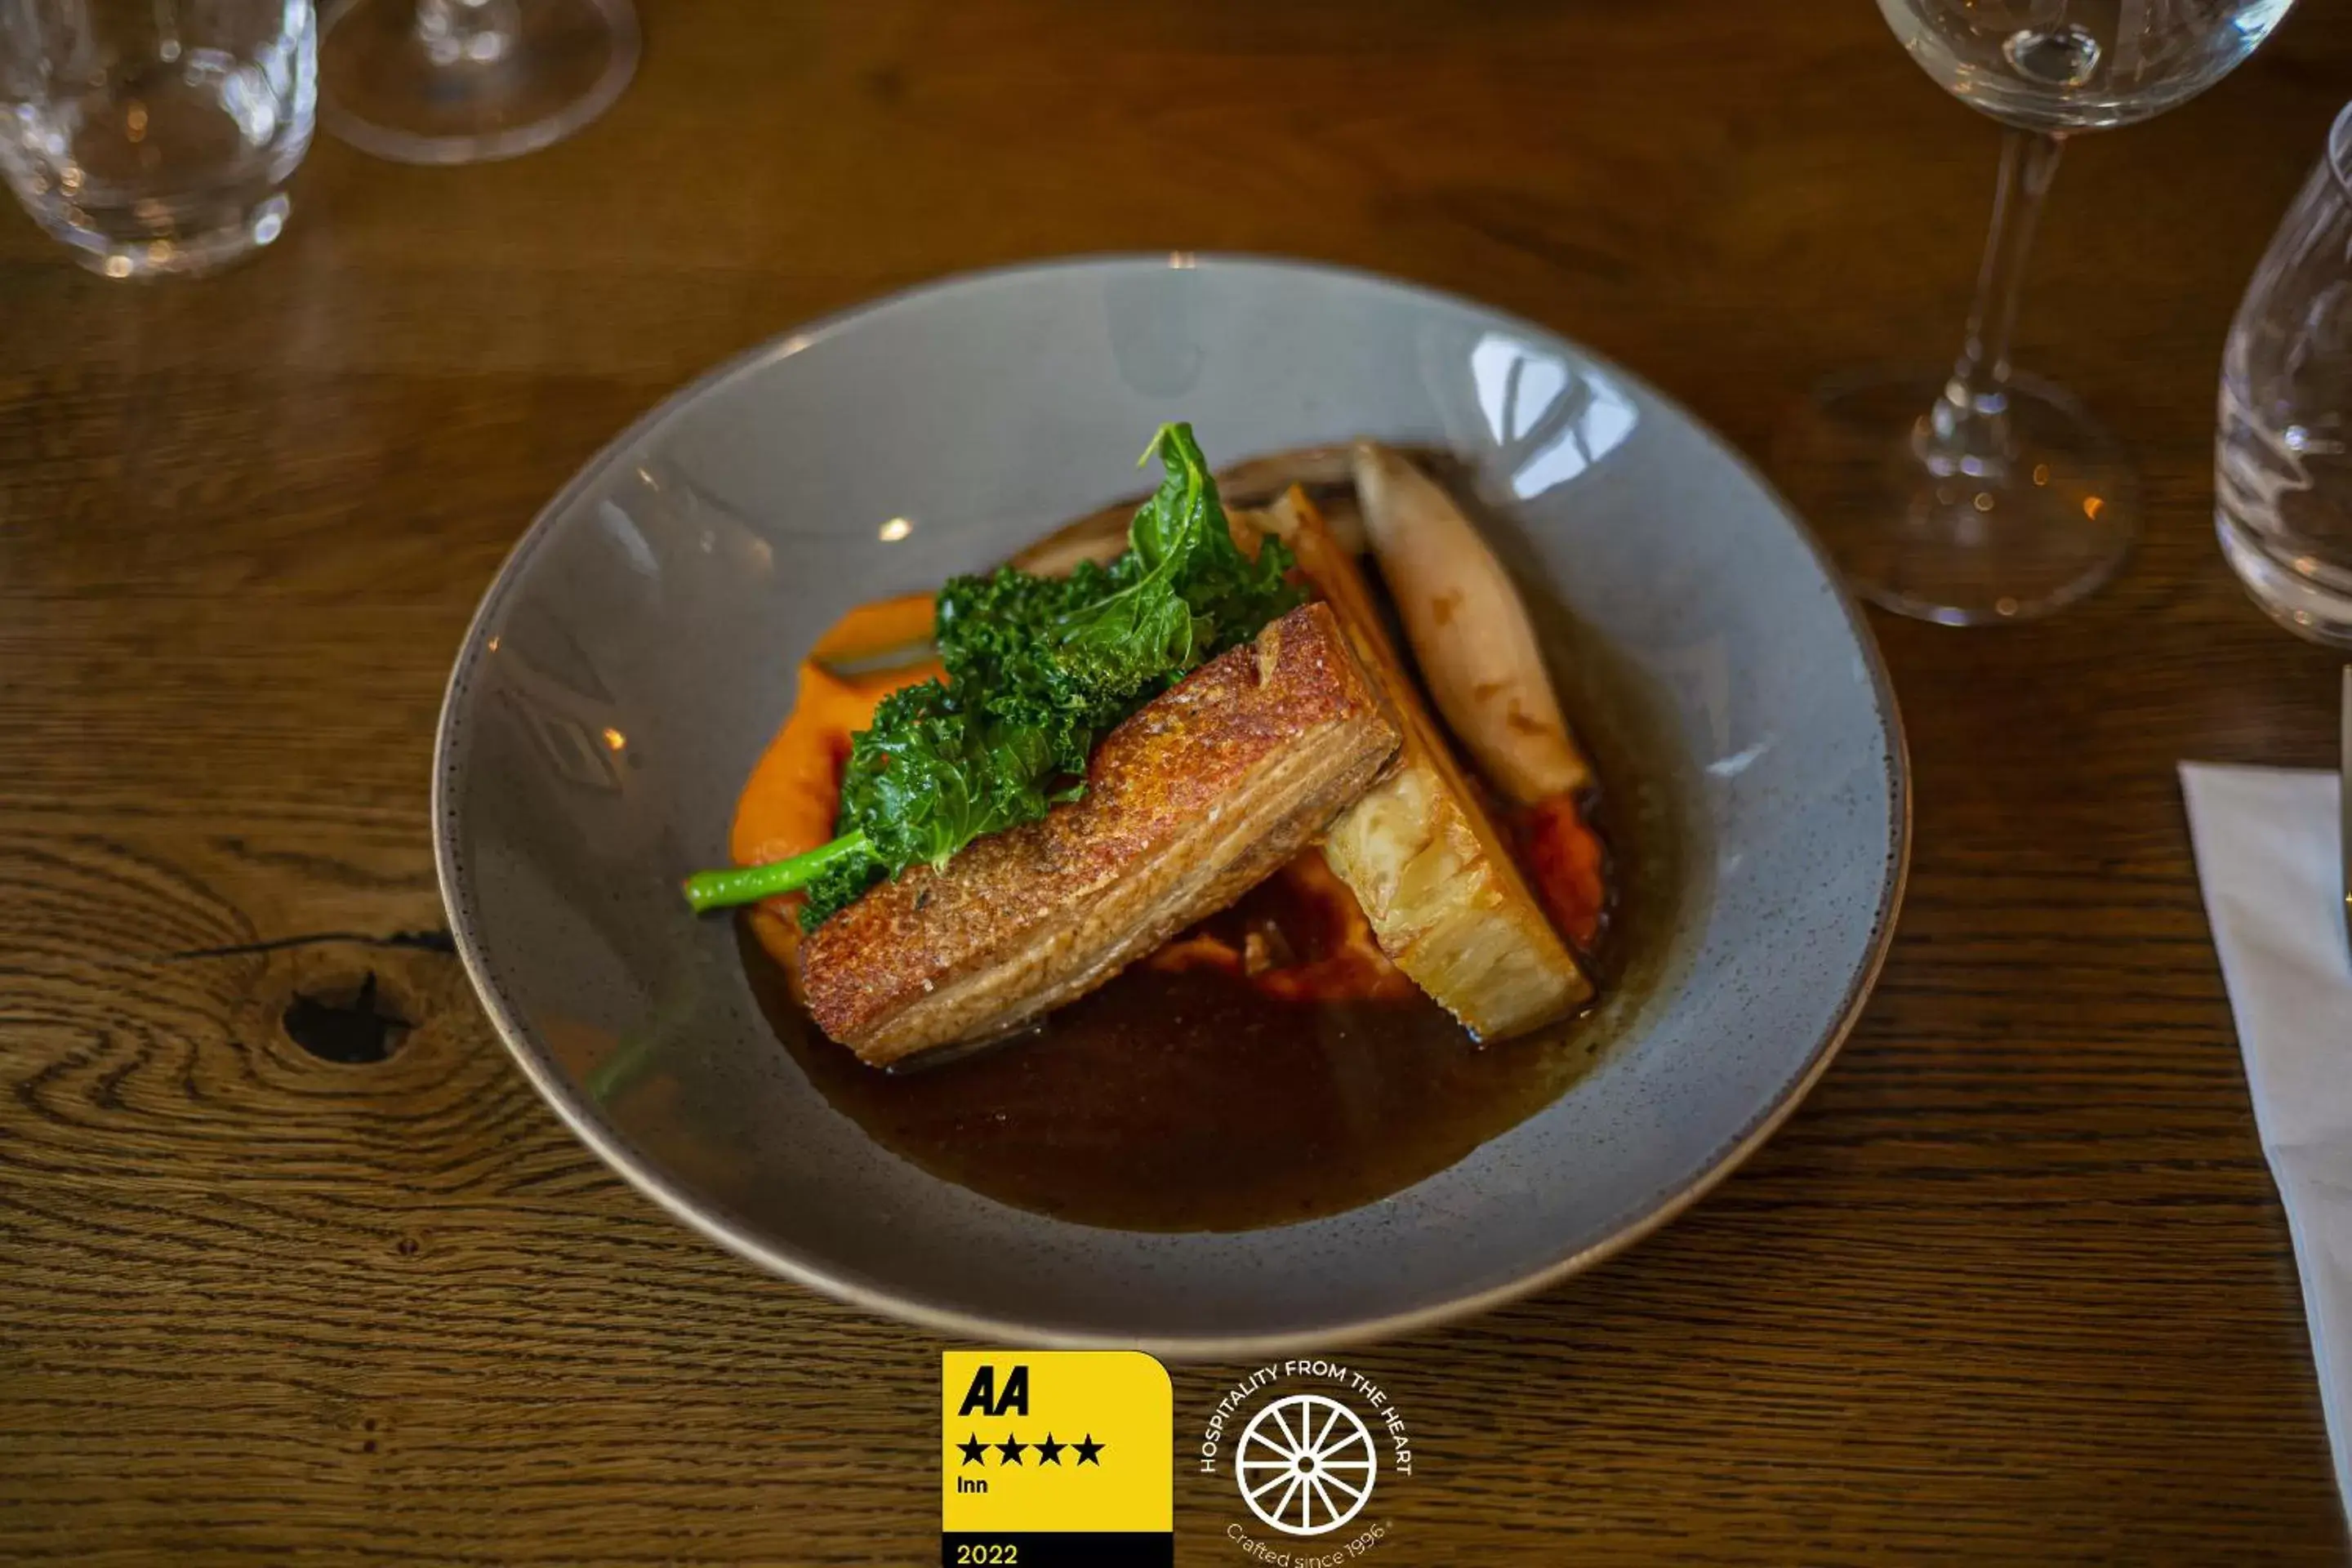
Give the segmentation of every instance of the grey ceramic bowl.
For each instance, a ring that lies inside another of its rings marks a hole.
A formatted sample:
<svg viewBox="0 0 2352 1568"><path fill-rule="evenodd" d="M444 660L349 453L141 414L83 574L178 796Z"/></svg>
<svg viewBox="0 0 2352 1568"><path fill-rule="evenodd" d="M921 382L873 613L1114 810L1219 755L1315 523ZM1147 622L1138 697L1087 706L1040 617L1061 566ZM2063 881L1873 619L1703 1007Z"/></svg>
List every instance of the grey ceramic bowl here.
<svg viewBox="0 0 2352 1568"><path fill-rule="evenodd" d="M491 1018L531 1081L599 1155L679 1218L774 1272L882 1313L981 1339L1139 1346L1178 1356L1265 1354L1401 1331L1478 1310L1562 1278L1626 1246L1695 1200L1768 1135L1824 1069L1864 1001L1891 933L1906 862L1908 800L1898 719L1870 637L1797 521L1724 443L1640 380L1533 324L1380 278L1306 265L1182 256L1072 261L962 278L893 298L777 340L685 389L613 443L537 519L488 592L451 676L438 742L434 802L439 879L462 954ZM940 1180L881 1149L819 1097L761 1016L727 922L688 919L675 887L685 870L722 861L735 793L790 701L794 660L848 605L993 563L1052 525L1140 489L1134 457L1158 423L1189 417L1215 460L1362 435L1456 452L1503 517L1501 546L1533 588L1580 625L1580 656L1649 711L1641 788L1680 826L1670 910L1589 1074L1545 1110L1391 1199L1312 1222L1231 1234L1121 1232L1040 1217Z"/></svg>

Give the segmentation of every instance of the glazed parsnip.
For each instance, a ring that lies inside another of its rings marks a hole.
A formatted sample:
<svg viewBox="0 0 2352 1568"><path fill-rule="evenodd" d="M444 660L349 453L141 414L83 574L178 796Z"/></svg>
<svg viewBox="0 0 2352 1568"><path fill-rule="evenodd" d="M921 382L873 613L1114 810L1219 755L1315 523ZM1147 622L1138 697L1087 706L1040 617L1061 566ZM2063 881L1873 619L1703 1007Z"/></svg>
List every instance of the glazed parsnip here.
<svg viewBox="0 0 2352 1568"><path fill-rule="evenodd" d="M1354 476L1368 537L1421 670L1440 711L1488 777L1519 805L1580 791L1592 781L1592 771L1567 728L1524 603L1486 541L1443 489L1399 454L1367 441L1354 447Z"/></svg>
<svg viewBox="0 0 2352 1568"><path fill-rule="evenodd" d="M1327 863L1355 894L1383 953L1480 1038L1496 1041L1562 1018L1591 995L1591 984L1549 921L1492 817L1416 693L1410 675L1389 638L1359 565L1334 539L1305 493L1296 489L1257 519L1291 547L1300 570L1335 612L1362 665L1397 714L1403 742L1386 774L1331 823L1322 844Z"/></svg>

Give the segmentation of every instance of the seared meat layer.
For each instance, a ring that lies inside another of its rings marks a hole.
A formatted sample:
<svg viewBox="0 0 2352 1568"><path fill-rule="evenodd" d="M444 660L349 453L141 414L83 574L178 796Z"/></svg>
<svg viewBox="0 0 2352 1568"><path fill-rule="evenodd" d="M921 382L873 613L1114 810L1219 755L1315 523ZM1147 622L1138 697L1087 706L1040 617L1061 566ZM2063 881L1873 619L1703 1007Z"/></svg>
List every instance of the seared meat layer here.
<svg viewBox="0 0 2352 1568"><path fill-rule="evenodd" d="M1398 746L1399 730L1327 605L1308 605L1269 625L1255 642L1213 659L1118 727L1095 749L1085 795L1035 822L972 842L940 870L919 866L877 888L806 938L803 973L811 1013L826 1033L874 1065L887 1065L935 1047L996 1037L1095 987L1190 923L1228 904L1286 861L1365 790Z"/></svg>

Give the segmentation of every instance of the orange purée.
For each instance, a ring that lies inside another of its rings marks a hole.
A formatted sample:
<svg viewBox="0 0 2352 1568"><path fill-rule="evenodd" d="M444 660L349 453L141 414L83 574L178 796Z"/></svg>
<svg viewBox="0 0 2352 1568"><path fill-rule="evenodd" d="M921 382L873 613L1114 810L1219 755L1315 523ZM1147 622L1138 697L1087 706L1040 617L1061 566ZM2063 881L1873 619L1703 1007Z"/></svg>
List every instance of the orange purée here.
<svg viewBox="0 0 2352 1568"><path fill-rule="evenodd" d="M816 847L834 838L842 779L854 732L867 727L880 700L893 690L945 674L936 658L861 674L839 675L827 667L904 650L913 658L930 637L933 596L924 593L855 608L819 639L799 668L796 705L752 771L739 799L730 834L730 858L748 866L785 858ZM754 935L798 988L799 892L763 901L750 913Z"/></svg>

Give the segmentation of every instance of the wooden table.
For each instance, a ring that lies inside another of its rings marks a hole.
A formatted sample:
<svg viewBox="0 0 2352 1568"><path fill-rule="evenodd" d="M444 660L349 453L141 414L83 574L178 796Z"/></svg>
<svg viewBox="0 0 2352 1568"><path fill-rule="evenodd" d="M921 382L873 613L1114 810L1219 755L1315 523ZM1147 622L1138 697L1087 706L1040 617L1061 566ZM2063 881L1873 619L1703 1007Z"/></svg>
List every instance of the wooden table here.
<svg viewBox="0 0 2352 1568"><path fill-rule="evenodd" d="M139 289L87 278L15 215L0 222L0 1549L8 1563L913 1563L935 1557L937 1342L761 1275L659 1215L574 1143L511 1068L445 948L426 833L427 761L444 676L474 602L535 508L632 416L709 363L809 316L950 270L1071 251L1181 247L1298 253L1397 273L1528 314L1642 370L1759 457L1792 396L1834 367L1954 348L1989 198L1997 133L1924 80L1866 5L993 1L982 5L654 0L644 72L610 116L571 142L515 163L445 172L389 166L321 142L281 243L216 279ZM2217 559L2209 517L2215 370L2229 314L2352 79L2352 28L2315 4L2208 99L2069 153L2032 281L2020 357L2069 383L2134 442L2148 470L2148 539L2120 583L2051 624L1969 634L1874 617L1907 714L1916 776L1916 855L1899 942L1866 1018L1826 1081L1769 1147L1693 1215L1600 1271L1476 1321L1355 1355L1411 1414L1422 1480L1393 1498L1391 1563L2342 1562L2346 1556L2285 1226L2261 1154L2182 823L2177 758L2326 764L2336 663L2263 623ZM376 1065L321 1061L289 1041L286 1010L368 974L415 1027ZM1223 1483L1179 1474L1181 1562L1234 1563ZM1179 1425L1195 1427L1232 1367L1178 1373Z"/></svg>

